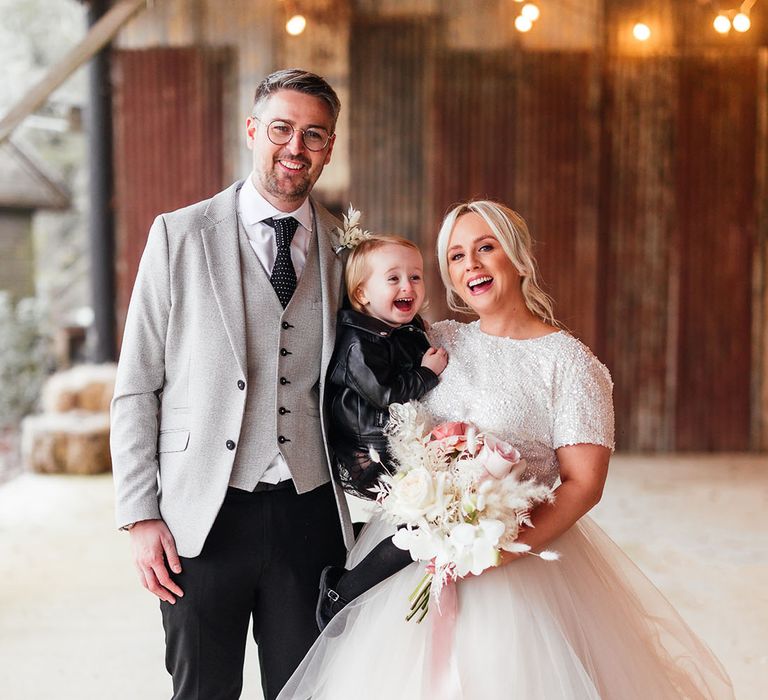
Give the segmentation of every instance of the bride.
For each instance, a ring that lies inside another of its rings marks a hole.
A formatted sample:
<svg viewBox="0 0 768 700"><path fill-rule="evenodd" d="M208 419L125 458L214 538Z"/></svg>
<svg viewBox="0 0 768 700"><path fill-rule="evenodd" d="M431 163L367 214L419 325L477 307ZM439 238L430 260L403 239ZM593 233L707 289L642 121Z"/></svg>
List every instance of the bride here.
<svg viewBox="0 0 768 700"><path fill-rule="evenodd" d="M450 321L435 323L430 334L434 345L444 347L451 358L438 386L423 401L435 422L466 421L515 445L527 460L529 476L556 487L554 503L540 505L531 513L534 526L523 531L518 539L536 551L548 548L560 551L560 561L547 563L534 556L504 553L501 566L457 582L458 612L454 620L445 620L434 606L422 623L406 622L408 597L424 575L424 563L415 562L350 603L328 625L277 700L395 700L513 699L550 700L645 700L734 698L725 670L644 575L585 514L600 500L613 446L612 384L608 371L582 343L557 326L548 296L538 286L530 236L522 217L496 202L476 201L455 207L445 218L438 237L439 266L451 309L473 311L479 320L467 324ZM395 528L375 518L363 531L348 558L347 569L354 566Z"/></svg>

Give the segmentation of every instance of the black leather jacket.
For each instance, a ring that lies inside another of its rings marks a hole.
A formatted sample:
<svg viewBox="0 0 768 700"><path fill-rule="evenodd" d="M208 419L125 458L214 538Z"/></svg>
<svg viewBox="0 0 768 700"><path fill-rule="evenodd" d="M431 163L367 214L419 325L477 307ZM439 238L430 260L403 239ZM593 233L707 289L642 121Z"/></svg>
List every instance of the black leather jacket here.
<svg viewBox="0 0 768 700"><path fill-rule="evenodd" d="M330 421L329 440L334 456L336 474L345 490L367 498L373 496L369 490L380 474L383 466L388 468L387 445L383 430L389 416L388 407L390 403L401 403L420 398L440 381L434 372L420 364L425 351L430 347L421 319L417 316L411 323L398 327L393 327L375 318L351 309L343 309L338 313L336 346L329 367L325 393ZM374 448L382 458L383 465L371 462L369 447Z"/></svg>

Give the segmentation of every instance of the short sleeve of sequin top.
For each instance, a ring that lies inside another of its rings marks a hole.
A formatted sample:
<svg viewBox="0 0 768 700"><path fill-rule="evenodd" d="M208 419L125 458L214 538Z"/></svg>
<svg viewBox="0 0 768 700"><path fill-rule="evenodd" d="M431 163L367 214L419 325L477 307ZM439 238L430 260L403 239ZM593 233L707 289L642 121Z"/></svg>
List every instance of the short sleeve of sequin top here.
<svg viewBox="0 0 768 700"><path fill-rule="evenodd" d="M602 445L614 450L614 414L612 396L613 386L609 371L585 346L575 339L569 339L573 345L566 354L564 361L556 373L556 381L554 387L554 407L553 448L577 444L593 444Z"/></svg>
<svg viewBox="0 0 768 700"><path fill-rule="evenodd" d="M466 325L453 320L442 320L431 324L427 333L428 338L434 347L439 347L452 346L459 331L459 329Z"/></svg>

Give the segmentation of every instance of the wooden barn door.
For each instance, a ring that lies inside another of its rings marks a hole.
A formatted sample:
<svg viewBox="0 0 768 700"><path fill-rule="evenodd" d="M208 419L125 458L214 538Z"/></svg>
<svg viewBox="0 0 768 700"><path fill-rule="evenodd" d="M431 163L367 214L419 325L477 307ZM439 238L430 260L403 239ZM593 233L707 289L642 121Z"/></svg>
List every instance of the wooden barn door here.
<svg viewBox="0 0 768 700"><path fill-rule="evenodd" d="M224 155L225 81L228 65L226 53L198 48L154 48L143 50L121 50L115 52L113 62L116 195L117 311L118 338L122 337L126 312L138 265L150 225L157 215L209 197L224 186Z"/></svg>

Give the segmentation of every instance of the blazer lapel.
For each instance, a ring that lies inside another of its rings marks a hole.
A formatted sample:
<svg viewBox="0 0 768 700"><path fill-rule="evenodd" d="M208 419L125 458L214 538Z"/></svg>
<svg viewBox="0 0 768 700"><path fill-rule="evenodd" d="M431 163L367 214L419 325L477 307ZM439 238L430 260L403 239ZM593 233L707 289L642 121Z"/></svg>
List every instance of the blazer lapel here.
<svg viewBox="0 0 768 700"><path fill-rule="evenodd" d="M341 252L337 254L334 250L337 244L336 237L332 230L341 223L321 205L311 199L315 215L320 263L322 295L323 331L323 345L321 359L321 376L324 376L332 354L335 341L336 315L341 305L343 294L343 260Z"/></svg>
<svg viewBox="0 0 768 700"><path fill-rule="evenodd" d="M242 277L238 236L238 225L236 195L243 181L239 181L224 191L212 198L205 215L211 224L201 230L202 239L210 280L226 331L242 376L247 376L245 324L245 315L242 284Z"/></svg>

